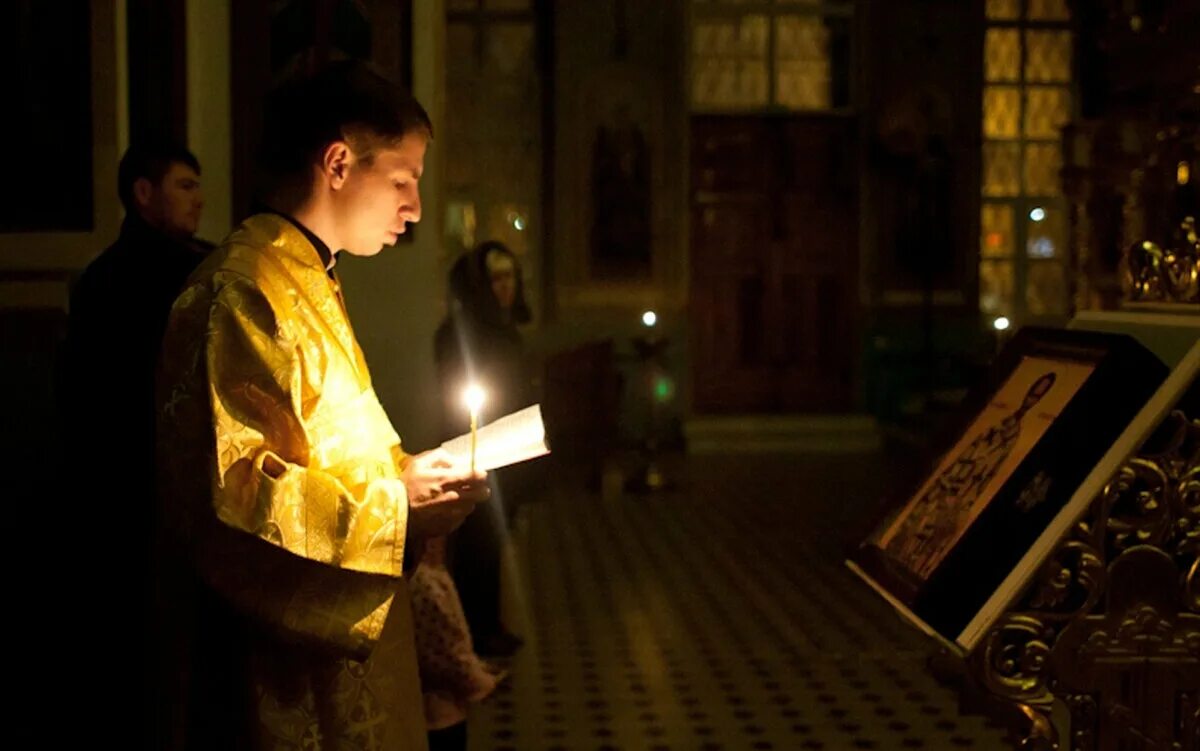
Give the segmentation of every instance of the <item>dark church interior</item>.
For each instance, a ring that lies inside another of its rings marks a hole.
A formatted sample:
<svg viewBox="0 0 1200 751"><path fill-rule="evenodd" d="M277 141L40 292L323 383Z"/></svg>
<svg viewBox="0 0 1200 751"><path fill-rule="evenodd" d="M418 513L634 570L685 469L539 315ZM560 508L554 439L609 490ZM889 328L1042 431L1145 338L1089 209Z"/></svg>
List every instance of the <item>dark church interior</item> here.
<svg viewBox="0 0 1200 751"><path fill-rule="evenodd" d="M121 466L99 471L82 494L58 489L97 443L70 430L68 384L120 366L102 358L82 366L64 354L81 274L124 231L118 167L130 146L166 138L191 150L204 200L188 240L209 251L262 206L256 160L263 149L268 91L332 61L361 61L413 95L431 120L416 221L372 259L344 251L325 266L369 369L373 390L406 451L430 450L468 427L465 407L447 434L443 329L458 308L454 271L476 257L499 301L498 273L513 273L519 316L500 303L524 382L495 378L482 424L537 402L550 454L494 471L491 495L450 538L450 565L485 670L488 689L441 705L422 660L422 607L414 609L425 714L401 718L438 748L484 751L997 750L1200 751L1200 3L1196 0L642 0L10 0L0 14L14 175L0 207L0 371L13 555L40 570L14 594L33 613L49 596L54 528L100 505L132 518ZM504 622L500 646L476 632L475 585L457 579L487 519L493 619ZM136 710L91 738L120 747L204 747L134 739L156 721ZM293 738L244 748L410 748L406 745L336 745L317 718ZM69 645L88 641L94 608L70 617L58 603L50 620ZM14 747L65 748L43 727ZM62 692L64 718L93 694L75 687ZM105 543L85 558L108 576ZM50 681L56 693L74 680L54 668Z"/></svg>

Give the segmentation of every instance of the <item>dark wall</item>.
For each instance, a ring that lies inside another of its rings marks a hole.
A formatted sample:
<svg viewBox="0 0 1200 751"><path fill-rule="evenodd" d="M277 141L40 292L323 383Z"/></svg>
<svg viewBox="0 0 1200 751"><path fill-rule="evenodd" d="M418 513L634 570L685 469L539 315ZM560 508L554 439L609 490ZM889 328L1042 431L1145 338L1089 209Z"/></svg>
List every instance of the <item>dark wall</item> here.
<svg viewBox="0 0 1200 751"><path fill-rule="evenodd" d="M126 4L129 102L129 132L131 144L145 139L169 137L183 143L187 140L186 10L184 0L129 0Z"/></svg>
<svg viewBox="0 0 1200 751"><path fill-rule="evenodd" d="M864 179L862 264L864 297L863 388L867 409L886 421L921 420L941 402L950 408L990 354L992 342L982 329L977 310L981 142L983 3L979 0L896 0L860 4L861 35L865 46L862 106L864 119L863 171Z"/></svg>
<svg viewBox="0 0 1200 751"><path fill-rule="evenodd" d="M974 265L977 258L980 154L983 9L981 2L956 0L898 0L862 3L866 65L863 105L867 127L865 153L868 181L874 198L868 210L875 237L867 249L869 278L873 294L886 298L888 292L923 290L927 285L939 291L960 293L960 305L973 306Z"/></svg>
<svg viewBox="0 0 1200 751"><path fill-rule="evenodd" d="M31 0L18 0L0 9L0 25L3 29L0 46L0 80L4 81L5 131L15 164L11 164L9 187L0 203L0 232L88 231L93 225L93 164L92 111L91 14L86 2L48 3Z"/></svg>

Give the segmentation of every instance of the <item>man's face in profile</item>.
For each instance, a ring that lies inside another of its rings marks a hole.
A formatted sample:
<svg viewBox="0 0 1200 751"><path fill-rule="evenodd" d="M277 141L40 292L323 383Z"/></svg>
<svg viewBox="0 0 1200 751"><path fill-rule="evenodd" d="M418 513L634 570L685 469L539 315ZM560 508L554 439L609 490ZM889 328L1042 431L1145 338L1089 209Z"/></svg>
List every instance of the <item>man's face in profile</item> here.
<svg viewBox="0 0 1200 751"><path fill-rule="evenodd" d="M145 184L135 186L140 211L144 219L152 226L167 234L180 237L192 237L197 231L203 207L203 196L201 190L200 177L192 167L178 162L170 165L159 184L155 186L143 177L137 182Z"/></svg>
<svg viewBox="0 0 1200 751"><path fill-rule="evenodd" d="M419 186L427 144L426 135L419 133L408 134L397 146L375 149L369 160L355 159L351 164L344 185L337 193L337 209L344 250L356 256L373 256L385 246L394 245L400 235L406 231L407 223L420 221L421 213Z"/></svg>

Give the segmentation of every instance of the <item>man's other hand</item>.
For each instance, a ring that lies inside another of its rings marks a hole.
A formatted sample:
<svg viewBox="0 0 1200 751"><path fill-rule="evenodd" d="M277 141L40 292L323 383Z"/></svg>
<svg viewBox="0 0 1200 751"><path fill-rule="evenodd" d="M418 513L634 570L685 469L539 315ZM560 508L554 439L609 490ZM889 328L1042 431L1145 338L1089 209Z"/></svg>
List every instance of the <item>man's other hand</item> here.
<svg viewBox="0 0 1200 751"><path fill-rule="evenodd" d="M412 456L403 477L408 494L409 508L409 523L417 534L426 538L446 535L457 528L478 503L486 501L490 496L486 473L477 471L472 474L466 466L455 461L453 457L441 448Z"/></svg>

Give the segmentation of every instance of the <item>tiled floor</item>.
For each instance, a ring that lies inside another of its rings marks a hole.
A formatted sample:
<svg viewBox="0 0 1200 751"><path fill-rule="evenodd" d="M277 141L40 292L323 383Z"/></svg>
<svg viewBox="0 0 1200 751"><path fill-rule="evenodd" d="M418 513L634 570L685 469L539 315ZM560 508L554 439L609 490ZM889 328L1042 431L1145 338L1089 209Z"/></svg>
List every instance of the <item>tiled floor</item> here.
<svg viewBox="0 0 1200 751"><path fill-rule="evenodd" d="M929 678L924 661L932 646L903 624L841 565L845 524L859 517L886 482L887 471L872 458L706 457L676 467L677 490L648 496L589 493L562 481L547 488L546 499L522 508L513 532L514 557L507 576L512 615L528 643L512 664L512 677L499 693L474 710L469 727L471 751L578 749L1004 749L1001 732L978 717L957 715L955 695Z"/></svg>

